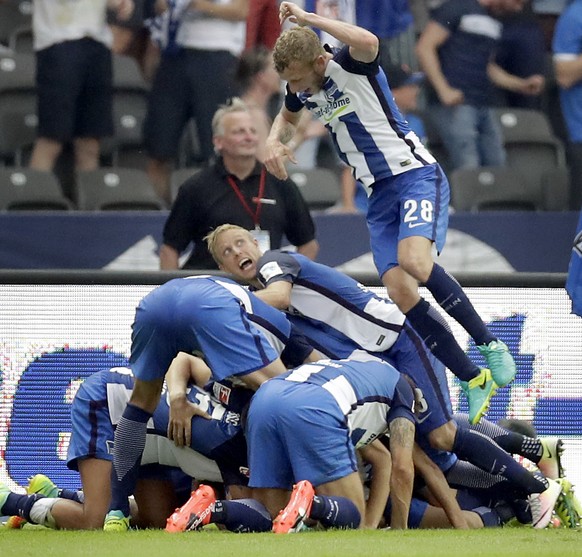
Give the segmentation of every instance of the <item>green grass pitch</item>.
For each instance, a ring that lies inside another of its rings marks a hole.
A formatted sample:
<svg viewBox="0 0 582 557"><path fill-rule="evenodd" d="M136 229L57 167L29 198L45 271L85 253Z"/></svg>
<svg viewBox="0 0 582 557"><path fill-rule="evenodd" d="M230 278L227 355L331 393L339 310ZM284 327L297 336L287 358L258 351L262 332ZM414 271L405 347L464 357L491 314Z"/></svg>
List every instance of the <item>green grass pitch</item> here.
<svg viewBox="0 0 582 557"><path fill-rule="evenodd" d="M349 531L305 532L293 535L253 534L236 534L214 530L173 534L160 531L132 531L125 533L113 533L98 531L55 531L42 528L26 528L22 530L0 529L0 556L5 557L61 557L66 556L85 557L261 557L265 556L286 557L370 557L383 556L406 557L578 557L582 556L582 531L561 529L535 530L531 528L489 529L466 531L443 530L407 531Z"/></svg>

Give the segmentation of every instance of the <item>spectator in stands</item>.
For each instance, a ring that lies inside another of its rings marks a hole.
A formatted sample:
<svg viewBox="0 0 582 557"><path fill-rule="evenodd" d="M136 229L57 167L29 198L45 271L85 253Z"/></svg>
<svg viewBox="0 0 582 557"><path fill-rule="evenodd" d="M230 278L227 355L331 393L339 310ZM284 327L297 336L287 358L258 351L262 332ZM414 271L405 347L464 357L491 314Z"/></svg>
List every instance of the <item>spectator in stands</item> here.
<svg viewBox="0 0 582 557"><path fill-rule="evenodd" d="M431 13L431 18L420 37L417 46L417 56L433 89L428 99L430 113L441 134L451 162L451 168L474 168L485 165L504 166L506 159L501 129L492 109L495 97L493 85L526 95L538 95L543 87L543 78L538 75L523 78L510 74L491 60L501 38L502 24L498 17L519 11L523 8L524 0L449 0Z"/></svg>
<svg viewBox="0 0 582 557"><path fill-rule="evenodd" d="M231 0L219 3L206 0L194 0L190 2L176 1L168 4L171 11L178 10L168 24L169 44L164 50L153 82L144 129L145 145L148 157L147 170L159 196L167 202L171 203L170 180L173 160L176 158L184 129L191 116L195 120L198 137L200 162L207 162L213 155L212 132L212 117L217 108L235 93L234 74L239 55L244 49L249 0Z"/></svg>
<svg viewBox="0 0 582 557"><path fill-rule="evenodd" d="M127 21L120 20L113 11L108 14L108 19L113 35L113 42L112 49L114 53L130 56L135 59L147 83L151 82L159 60L160 52L154 42L150 40L150 34L145 22L155 16L155 0L134 0L134 13Z"/></svg>
<svg viewBox="0 0 582 557"><path fill-rule="evenodd" d="M78 0L74 2L55 2L51 0L34 0L33 23L34 47L36 53L38 101L38 134L31 157L30 166L36 170L52 171L65 143L73 140L75 156L75 169L84 171L96 169L99 164L100 138L113 134L112 101L112 69L111 54L112 34L106 22L107 7L112 8L121 20L131 17L134 0Z"/></svg>
<svg viewBox="0 0 582 557"><path fill-rule="evenodd" d="M575 0L561 15L556 26L553 42L553 57L556 79L560 89L560 98L562 110L568 134L568 161L570 168L571 181L570 186L570 209L577 211L582 208L582 0Z"/></svg>
<svg viewBox="0 0 582 557"><path fill-rule="evenodd" d="M374 2L355 2L355 24L374 33L380 39L379 56L380 65L385 69L390 65L400 65L404 64L413 70L418 69L418 63L415 51L416 41L416 35L413 15L410 8L409 0L381 0Z"/></svg>
<svg viewBox="0 0 582 557"><path fill-rule="evenodd" d="M283 235L297 247L297 251L315 260L318 250L318 244L315 238L315 227L307 206L296 185L289 179L279 180L267 172L257 159L258 137L251 114L245 104L235 97L230 104L220 107L214 116L212 125L215 149L219 156L215 162L189 179L181 186L164 228L163 243L160 250L160 269L178 269L180 255L192 241L195 249L184 268L217 269L216 264L209 253L203 238L216 227L225 223L233 223L252 231L264 250L282 247Z"/></svg>
<svg viewBox="0 0 582 557"><path fill-rule="evenodd" d="M528 6L523 12L511 14L503 19L503 29L500 44L494 61L507 72L521 78L537 78L540 84L539 94L531 94L505 89L500 90L500 103L504 106L533 109L542 109L542 95L546 82L545 76L546 70L546 53L543 30L541 25Z"/></svg>

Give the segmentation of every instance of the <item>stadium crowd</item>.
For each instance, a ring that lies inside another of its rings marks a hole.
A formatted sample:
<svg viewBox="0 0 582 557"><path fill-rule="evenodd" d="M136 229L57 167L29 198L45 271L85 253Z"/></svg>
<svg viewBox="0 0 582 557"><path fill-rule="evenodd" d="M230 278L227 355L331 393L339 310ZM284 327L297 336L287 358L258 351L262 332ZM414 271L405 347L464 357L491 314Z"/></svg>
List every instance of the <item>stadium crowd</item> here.
<svg viewBox="0 0 582 557"><path fill-rule="evenodd" d="M40 171L57 173L64 195L78 208L77 173L98 167L117 168L133 167L146 172L141 186L152 190L169 207L177 192L176 180L184 181L184 167L194 172L214 159L211 119L218 106L234 95L242 94L249 82L237 80L237 65L246 63L254 49L272 48L281 29L290 25L278 20L279 1L233 0L226 2L147 0L100 2L90 11L77 2L60 2L58 14L53 2L22 0L0 0L0 13L5 22L0 29L0 50L8 68L11 55L17 67L34 49L38 70L36 83L32 72L23 67L31 82L23 78L17 87L20 101L4 108L11 114L3 119L7 139L1 155L4 166L29 166ZM516 132L532 135L521 140L546 145L549 161L539 170L563 179L572 166L569 199L562 200L562 209L579 210L581 193L574 167L578 160L577 113L576 18L565 17L556 25L562 10L575 15L577 2L472 0L472 15L452 11L459 2L415 0L386 0L370 3L300 0L294 3L312 11L360 25L379 36L381 63L386 70L393 66L426 71L416 114L425 125L428 142L446 171L499 164L526 173L527 182L532 182L510 143ZM349 199L341 203L340 182L349 190L354 185L326 138L322 124L308 121L296 144L306 143L298 157L301 167L317 166L331 169L337 177L338 191L336 210L355 210ZM488 139L478 142L476 152L466 135L471 126L443 127L442 121L468 120L466 106L481 106L479 130L487 129ZM462 45L481 40L463 31L458 22L471 15L481 18L489 30L477 48ZM276 92L265 69L259 71L265 96L269 89L273 102L259 101L271 119L283 86ZM63 49L73 53L80 68L90 66L93 72L71 71L66 63L57 79ZM521 125L522 118L541 116L545 122L543 134ZM4 90L0 71L0 94L12 99L16 90L7 82ZM458 65L475 68L472 75L450 73ZM67 98L58 91L65 78L71 80ZM497 122L498 108L516 110ZM99 73L89 50L100 51ZM32 149L30 129L34 118L37 138ZM337 40L324 32L321 39L337 46ZM494 64L485 65L494 49ZM88 87L92 92L87 101L83 98ZM176 75L185 82L176 88ZM455 113L455 118L442 116L444 112ZM456 59L458 49L467 59ZM224 71L207 72L210 66ZM463 144L463 158L457 146ZM540 184L528 184L534 191Z"/></svg>

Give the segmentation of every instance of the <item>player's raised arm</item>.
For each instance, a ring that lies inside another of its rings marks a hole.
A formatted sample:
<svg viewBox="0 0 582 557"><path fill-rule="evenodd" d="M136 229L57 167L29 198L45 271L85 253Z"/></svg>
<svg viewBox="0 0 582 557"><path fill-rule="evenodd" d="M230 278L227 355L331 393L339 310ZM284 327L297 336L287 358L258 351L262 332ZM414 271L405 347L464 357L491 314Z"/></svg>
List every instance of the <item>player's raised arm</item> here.
<svg viewBox="0 0 582 557"><path fill-rule="evenodd" d="M379 40L374 34L362 28L342 21L329 19L314 13L305 11L292 2L282 2L280 6L280 19L281 23L288 19L291 23L296 23L301 26L306 26L315 27L331 35L346 45L350 46L350 55L355 59L364 62L372 62L377 57L379 46Z"/></svg>

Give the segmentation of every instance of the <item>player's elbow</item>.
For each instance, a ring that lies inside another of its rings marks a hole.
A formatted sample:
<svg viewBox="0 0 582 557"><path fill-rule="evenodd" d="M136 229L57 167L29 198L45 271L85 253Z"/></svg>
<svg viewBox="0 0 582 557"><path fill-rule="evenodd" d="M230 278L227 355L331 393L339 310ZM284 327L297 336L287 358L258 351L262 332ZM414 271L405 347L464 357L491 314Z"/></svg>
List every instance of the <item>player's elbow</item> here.
<svg viewBox="0 0 582 557"><path fill-rule="evenodd" d="M379 49L379 41L378 37L374 34L370 32L366 32L362 39L362 43L360 48L369 52L371 57L375 58L378 53Z"/></svg>

